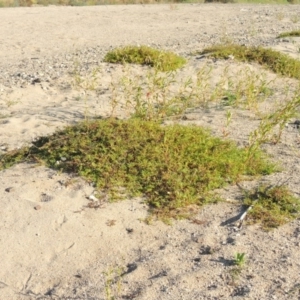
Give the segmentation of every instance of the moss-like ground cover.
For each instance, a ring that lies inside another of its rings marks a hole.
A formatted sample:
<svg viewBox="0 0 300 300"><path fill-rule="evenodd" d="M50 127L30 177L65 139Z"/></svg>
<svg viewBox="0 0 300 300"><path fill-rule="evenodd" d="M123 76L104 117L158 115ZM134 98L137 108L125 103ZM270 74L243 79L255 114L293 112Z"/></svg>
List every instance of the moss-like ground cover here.
<svg viewBox="0 0 300 300"><path fill-rule="evenodd" d="M105 62L116 63L131 63L135 64L148 65L155 68L160 71L172 71L182 67L186 62L185 58L179 56L171 52L166 51L162 51L145 46L125 46L127 47L119 48L115 49L107 53L104 59Z"/></svg>
<svg viewBox="0 0 300 300"><path fill-rule="evenodd" d="M208 193L214 189L239 180L245 175L268 174L274 170L274 166L266 160L262 152L256 151L251 160L247 161L247 149L239 149L233 142L227 141L211 136L208 131L196 126L183 126L179 125L163 126L154 122L132 119L125 121L110 119L82 123L36 141L32 147L14 151L2 156L0 162L0 168L8 167L15 163L22 161L39 161L52 168L68 172L74 172L95 184L99 190L109 190L111 194L118 193L119 187L125 187L128 195L145 195L149 205L159 213L166 215L174 209L194 204L200 205L204 203Z"/></svg>
<svg viewBox="0 0 300 300"><path fill-rule="evenodd" d="M216 58L227 59L232 56L236 59L243 62L255 62L269 69L278 74L298 79L300 79L300 61L274 50L261 47L249 47L233 44L226 45L221 45L213 46L209 48L205 49L198 53L203 54L207 54L212 57Z"/></svg>
<svg viewBox="0 0 300 300"><path fill-rule="evenodd" d="M253 205L253 209L249 211L248 223L260 223L264 229L269 230L275 228L288 222L294 219L299 216L300 208L300 200L292 194L288 187L284 185L280 186L269 186L261 185L256 189L248 193L244 201L246 205Z"/></svg>
<svg viewBox="0 0 300 300"><path fill-rule="evenodd" d="M292 37L300 37L300 30L293 30L295 31L284 32L280 34L279 34L277 38Z"/></svg>

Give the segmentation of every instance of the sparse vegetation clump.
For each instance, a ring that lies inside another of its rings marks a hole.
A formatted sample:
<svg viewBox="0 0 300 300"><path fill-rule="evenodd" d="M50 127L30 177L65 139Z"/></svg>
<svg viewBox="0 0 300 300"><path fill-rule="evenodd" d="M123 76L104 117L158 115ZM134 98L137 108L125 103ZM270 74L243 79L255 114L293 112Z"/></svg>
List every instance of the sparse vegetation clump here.
<svg viewBox="0 0 300 300"><path fill-rule="evenodd" d="M277 36L277 38L292 37L300 37L300 30L293 30L295 31L286 32L282 33Z"/></svg>
<svg viewBox="0 0 300 300"><path fill-rule="evenodd" d="M248 223L252 224L255 223L260 223L265 230L269 230L280 226L294 219L300 215L300 200L292 194L288 187L284 185L274 186L268 186L262 185L253 191L248 192L244 201L244 205L253 205L253 208L249 212L248 219Z"/></svg>
<svg viewBox="0 0 300 300"><path fill-rule="evenodd" d="M159 214L167 215L175 209L193 204L200 205L206 202L206 197L210 191L241 179L244 174L252 175L269 174L274 170L274 166L266 160L264 155L258 149L249 163L245 163L247 156L245 149L239 149L233 142L227 141L211 136L209 132L200 127L179 125L163 126L156 122L133 119L125 120L107 119L95 121L85 122L58 132L48 137L44 137L35 142L32 147L14 151L5 155L0 158L0 167L4 168L21 161L40 161L53 168L68 172L74 172L93 182L98 189L110 191L111 195L117 195L121 187L127 190L126 195L145 195L148 203Z"/></svg>
<svg viewBox="0 0 300 300"><path fill-rule="evenodd" d="M155 68L160 71L173 71L177 69L182 67L186 62L185 58L179 56L171 52L162 51L145 46L127 46L122 48L118 48L107 53L104 59L105 62L114 63L130 63L143 65L147 65Z"/></svg>
<svg viewBox="0 0 300 300"><path fill-rule="evenodd" d="M278 74L298 79L300 79L300 61L281 53L271 49L266 49L262 47L249 47L233 44L226 45L219 45L213 46L204 50L199 53L203 54L207 54L212 57L222 59L228 59L229 57L233 57L238 60L244 62L255 62L269 69Z"/></svg>

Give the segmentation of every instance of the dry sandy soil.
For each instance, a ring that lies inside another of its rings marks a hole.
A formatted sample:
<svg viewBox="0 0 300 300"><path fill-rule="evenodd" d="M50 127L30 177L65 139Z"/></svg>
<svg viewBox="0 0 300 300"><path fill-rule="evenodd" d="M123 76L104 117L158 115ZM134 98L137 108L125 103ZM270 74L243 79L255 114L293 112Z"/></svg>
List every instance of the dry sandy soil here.
<svg viewBox="0 0 300 300"><path fill-rule="evenodd" d="M241 191L236 185L220 191L226 202L204 207L197 213L194 220L175 221L169 226L159 221L147 226L143 220L147 215L147 206L139 199L129 199L123 202L105 205L98 209L87 208L90 201L87 197L93 193L93 187L70 174L61 174L41 166L21 164L0 172L0 255L1 259L0 278L0 300L25 299L188 299L300 299L300 219L267 233L256 225L237 228L232 220L241 213ZM2 153L29 144L39 136L50 134L57 129L80 120L86 116L105 116L110 112L111 82L118 82L124 68L103 63L104 54L113 47L130 44L144 44L171 50L188 58L188 65L179 72L182 77L194 76L205 64L213 68L211 80L218 80L226 66L233 72L246 67L232 60L219 61L188 55L193 51L228 40L247 45L261 45L279 50L299 59L300 39L275 39L280 32L300 29L300 6L234 5L195 4L191 5L154 5L83 7L56 7L0 8L0 148ZM286 183L295 194L300 196L300 174L299 129L288 123L278 145L265 145L266 151L283 166L283 171L257 180L241 183L242 188L248 189L262 182L269 184ZM259 119L250 110L232 110L232 122L225 128L228 136L241 144L247 142L249 133L259 124ZM187 115L184 123L194 123L209 127L217 135L224 135L225 111L212 106L209 110L196 109ZM273 103L280 103L282 90L287 85L298 85L294 80L286 81L254 64L246 66L257 73L265 72L267 77L274 80ZM101 79L94 92L87 92L74 84L76 78L90 74L96 67L100 68ZM245 253L247 261L240 274L234 276L233 260L235 253ZM134 73L145 74L145 67L132 67ZM121 116L125 113L120 108L117 113Z"/></svg>

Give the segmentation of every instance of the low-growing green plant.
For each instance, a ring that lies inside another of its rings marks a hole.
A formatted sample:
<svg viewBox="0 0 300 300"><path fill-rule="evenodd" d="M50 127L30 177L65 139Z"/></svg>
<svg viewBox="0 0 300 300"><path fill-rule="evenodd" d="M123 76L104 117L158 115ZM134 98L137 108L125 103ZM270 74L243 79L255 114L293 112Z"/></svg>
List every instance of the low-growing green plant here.
<svg viewBox="0 0 300 300"><path fill-rule="evenodd" d="M226 126L227 128L230 124L232 119L232 112L228 110L227 112L226 110Z"/></svg>
<svg viewBox="0 0 300 300"><path fill-rule="evenodd" d="M232 285L236 285L238 280L241 275L242 271L242 267L244 266L246 260L245 257L245 253L236 253L232 262L232 263L234 266L234 267L229 269L229 273L231 281L229 283Z"/></svg>
<svg viewBox="0 0 300 300"><path fill-rule="evenodd" d="M145 46L127 46L122 48L118 48L107 53L104 59L105 62L114 63L131 63L135 64L148 65L155 68L160 71L172 71L182 67L186 62L185 58L179 56L171 52L166 51L162 51L152 48Z"/></svg>
<svg viewBox="0 0 300 300"><path fill-rule="evenodd" d="M287 55L271 49L266 49L262 47L249 47L233 44L228 44L226 45L217 45L203 50L199 54L207 54L212 57L216 58L227 59L232 56L236 59L245 62L255 62L262 65L276 73L286 76L295 78L300 80L300 61L291 57Z"/></svg>
<svg viewBox="0 0 300 300"><path fill-rule="evenodd" d="M136 119L123 120L107 119L81 123L58 132L48 137L44 137L35 142L32 147L14 151L2 156L0 160L0 168L8 167L20 161L40 161L52 168L67 172L75 172L94 184L100 190L109 190L111 195L117 195L121 187L126 188L129 195L144 195L153 211L159 214L168 215L172 210L194 204L199 205L205 203L207 194L214 189L238 181L245 175L270 174L274 169L274 165L267 161L265 155L258 149L249 161L247 157L247 150L238 148L232 141L224 141L210 135L208 131L196 126L184 126L180 125L162 126L158 123Z"/></svg>
<svg viewBox="0 0 300 300"><path fill-rule="evenodd" d="M236 253L234 259L234 264L240 267L242 267L245 263L246 259L245 257L245 253Z"/></svg>
<svg viewBox="0 0 300 300"><path fill-rule="evenodd" d="M223 96L221 104L225 106L236 106L237 100L237 95L231 91L226 91Z"/></svg>
<svg viewBox="0 0 300 300"><path fill-rule="evenodd" d="M277 38L290 37L300 37L300 30L293 30L295 31L284 32L278 35Z"/></svg>
<svg viewBox="0 0 300 300"><path fill-rule="evenodd" d="M286 185L271 186L261 185L253 191L246 192L246 196L244 202L245 205L253 205L252 209L249 212L247 221L251 224L256 223L260 223L265 230L269 230L275 228L288 222L292 220L300 215L300 202L299 198L295 197L291 192Z"/></svg>

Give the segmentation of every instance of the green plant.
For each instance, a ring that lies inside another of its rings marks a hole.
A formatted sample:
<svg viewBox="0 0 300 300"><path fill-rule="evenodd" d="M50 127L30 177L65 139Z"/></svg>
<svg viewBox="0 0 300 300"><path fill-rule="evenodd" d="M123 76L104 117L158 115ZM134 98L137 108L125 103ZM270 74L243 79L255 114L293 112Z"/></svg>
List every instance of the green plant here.
<svg viewBox="0 0 300 300"><path fill-rule="evenodd" d="M285 32L284 32L278 35L277 38L290 37L299 37L300 35L300 30L293 30L295 31Z"/></svg>
<svg viewBox="0 0 300 300"><path fill-rule="evenodd" d="M89 94L96 91L100 81L101 81L101 74L102 76L101 68L98 67L94 68L90 71L83 70L82 66L76 61L74 63L74 68L72 73L72 84L73 88L74 88L80 92L81 93L73 98L76 101L81 101L81 99L84 103L84 109L85 107L84 115L85 121L87 121L89 117L89 108L88 104Z"/></svg>
<svg viewBox="0 0 300 300"><path fill-rule="evenodd" d="M222 100L221 104L225 106L236 106L237 100L237 95L233 93L234 92L227 90L229 91L225 91L223 98L222 96Z"/></svg>
<svg viewBox="0 0 300 300"><path fill-rule="evenodd" d="M184 81L178 86L176 86L176 73L172 72L164 73L159 72L156 70L149 70L144 77L133 74L125 71L125 76L113 84L111 88L112 92L111 104L112 108L112 116L114 116L114 112L116 108L120 104L125 107L129 117L152 121L161 121L167 118L180 118L185 111L189 108L201 105L203 100L201 93L198 93L197 83L193 83L190 78Z"/></svg>
<svg viewBox="0 0 300 300"><path fill-rule="evenodd" d="M110 300L114 300L118 299L121 291L122 287L121 277L124 271L124 269L120 267L116 266L118 267L112 267L103 273L105 280L105 299Z"/></svg>
<svg viewBox="0 0 300 300"><path fill-rule="evenodd" d="M115 111L122 107L127 113L127 117L131 117L140 118L146 120L154 120L179 119L191 109L198 107L208 108L214 105L227 106L240 107L258 111L258 104L263 102L271 93L269 86L272 81L267 81L263 73L259 74L247 68L229 73L226 67L218 80L215 84L210 83L213 81L212 69L205 65L193 76L187 79L178 76L178 72L170 72L164 73L149 69L144 76L136 75L130 68L125 67L123 72L124 76L121 78L114 78L111 87L111 116L115 116Z"/></svg>
<svg viewBox="0 0 300 300"><path fill-rule="evenodd" d="M253 205L252 209L249 211L248 220L249 224L256 223L260 223L265 230L269 230L277 227L284 224L293 219L299 216L300 212L300 200L294 196L293 196L287 186L283 185L275 186L271 186L261 185L256 189L246 193L244 203L246 205Z"/></svg>
<svg viewBox="0 0 300 300"><path fill-rule="evenodd" d="M232 116L232 112L229 110L227 110L226 113L226 121L225 125L222 129L222 135L224 138L228 136L229 134L228 128L231 122Z"/></svg>
<svg viewBox="0 0 300 300"><path fill-rule="evenodd" d="M232 44L226 45L217 45L203 50L199 54L207 54L215 58L227 59L232 56L236 59L245 62L251 62L253 61L264 66L269 69L278 74L299 79L300 79L300 61L290 57L277 51L260 47L249 47Z"/></svg>
<svg viewBox="0 0 300 300"><path fill-rule="evenodd" d="M105 62L114 63L131 63L144 65L148 65L155 68L160 71L170 71L175 70L182 67L186 62L184 58L177 55L171 52L162 51L145 46L127 46L122 48L118 48L107 53L104 59Z"/></svg>
<svg viewBox="0 0 300 300"><path fill-rule="evenodd" d="M233 142L212 137L207 130L196 126L182 126L178 125L162 126L159 123L137 119L123 120L108 119L104 120L84 122L58 132L48 137L44 137L35 142L32 147L14 151L2 156L0 160L0 168L8 167L20 161L40 161L52 168L67 172L74 172L94 183L99 190L105 190L110 192L112 198L120 196L120 187L124 187L129 195L144 195L153 212L159 215L171 215L176 209L186 207L193 204L201 205L210 199L209 193L214 189L239 180L244 175L268 174L274 170L274 165L268 162L261 151L257 150L250 160L247 159L247 150L238 148Z"/></svg>
<svg viewBox="0 0 300 300"><path fill-rule="evenodd" d="M246 259L245 257L245 253L236 253L235 256L234 260L234 264L240 267L242 267L245 263Z"/></svg>
<svg viewBox="0 0 300 300"><path fill-rule="evenodd" d="M101 69L100 67L96 67L94 68L90 71L88 73L86 72L83 73L82 67L78 61L74 61L74 68L72 74L72 84L75 89L81 89L85 91L85 92L89 91L93 91L96 89L99 82L99 74L101 74Z"/></svg>
<svg viewBox="0 0 300 300"><path fill-rule="evenodd" d="M294 94L292 99L282 104L278 107L272 112L263 117L257 129L250 133L249 138L248 153L250 159L254 150L254 153L263 143L268 142L277 143L279 142L284 128L289 119L291 119L296 113L300 105L300 90ZM274 128L277 128L277 132L278 133L274 134Z"/></svg>
<svg viewBox="0 0 300 300"><path fill-rule="evenodd" d="M234 285L236 285L237 281L239 278L242 272L242 268L246 262L245 253L236 253L232 262L234 266L235 267L230 268L229 271L230 279L229 284Z"/></svg>
<svg viewBox="0 0 300 300"><path fill-rule="evenodd" d="M235 107L239 107L251 110L258 111L258 105L266 100L272 93L272 91L269 87L273 81L268 81L266 78L266 74L262 73L258 73L247 68L243 68L242 70L234 73L234 75L226 76L228 83L228 88L225 92L222 98L222 104L229 105Z"/></svg>

